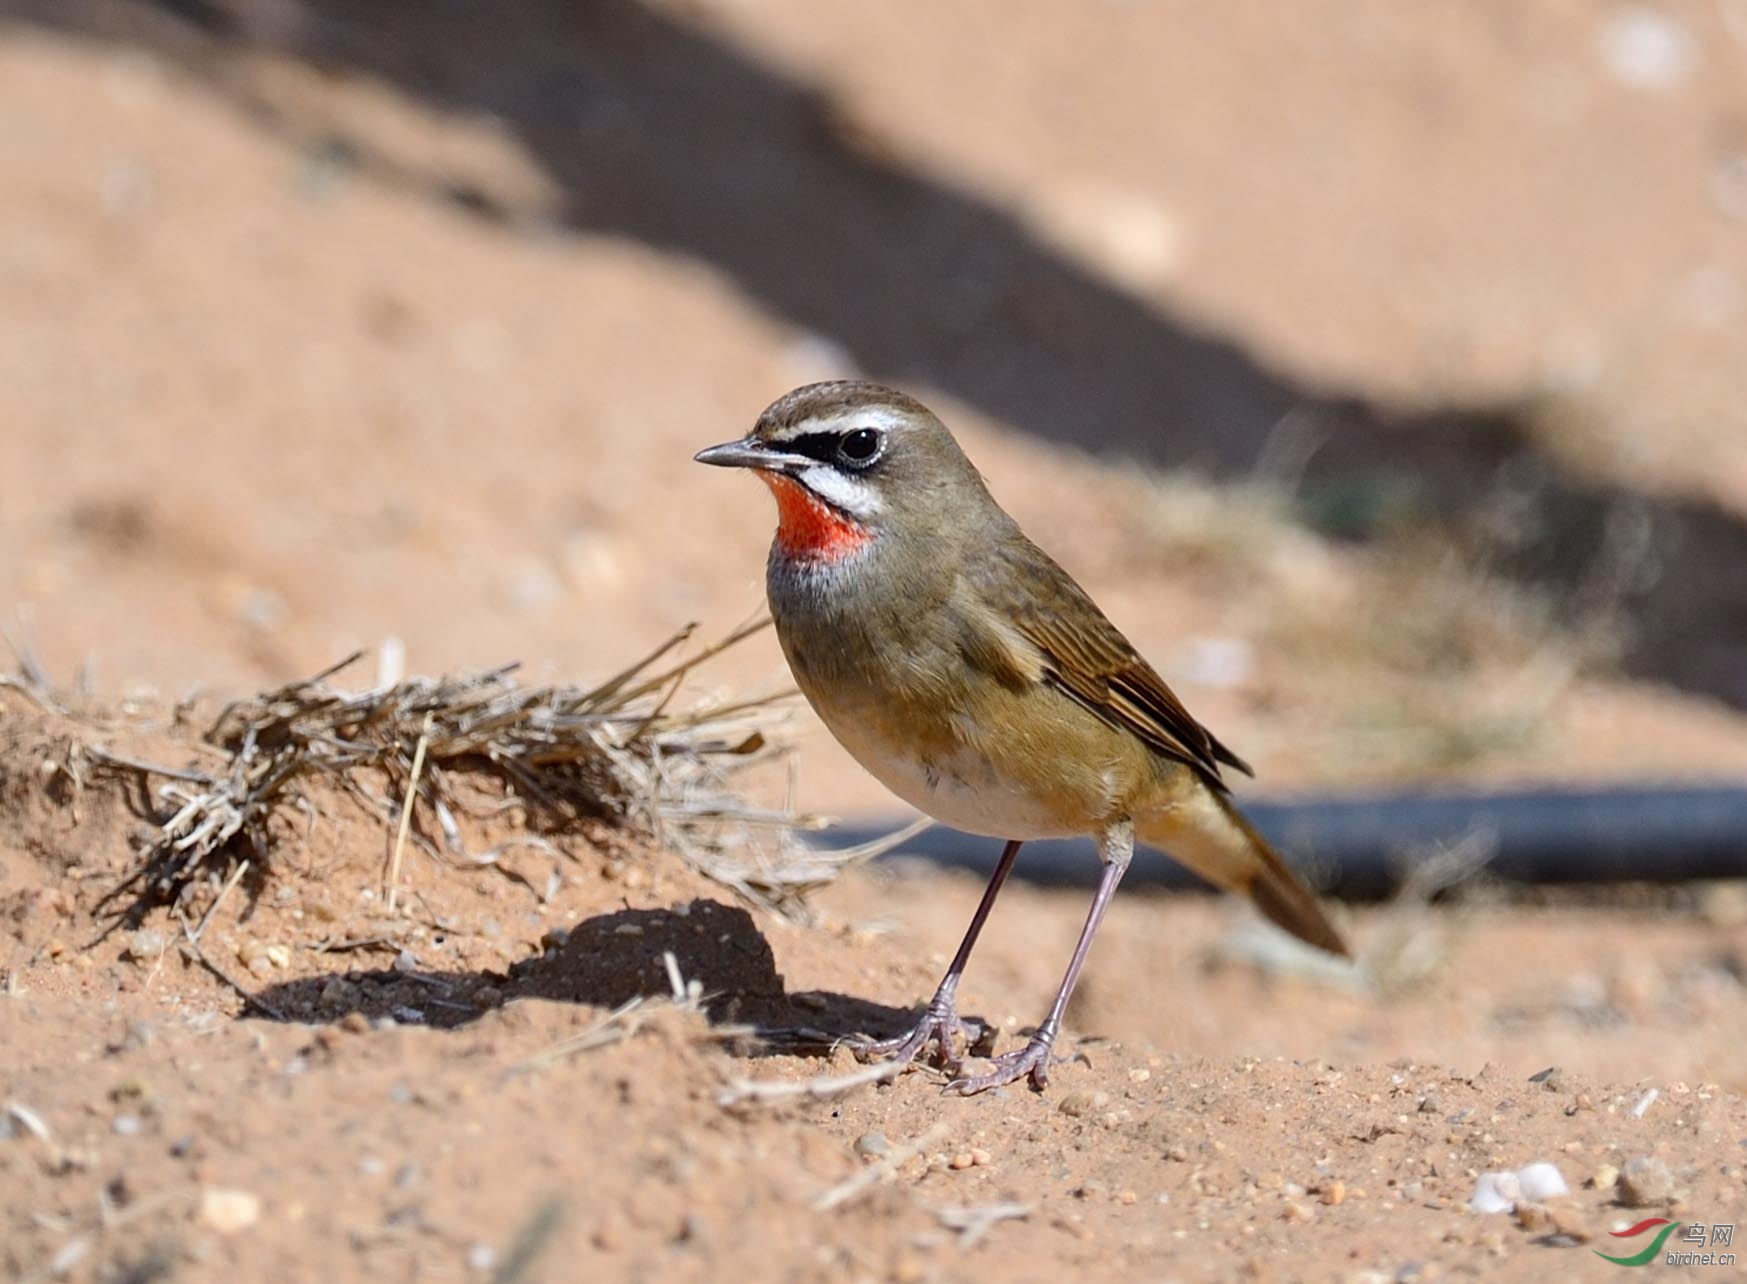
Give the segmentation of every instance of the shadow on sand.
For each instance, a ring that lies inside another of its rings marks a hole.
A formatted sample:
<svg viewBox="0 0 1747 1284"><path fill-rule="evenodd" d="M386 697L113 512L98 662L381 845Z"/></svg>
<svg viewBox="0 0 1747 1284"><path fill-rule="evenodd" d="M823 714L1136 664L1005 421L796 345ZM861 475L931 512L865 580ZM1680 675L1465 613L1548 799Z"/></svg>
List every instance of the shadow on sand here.
<svg viewBox="0 0 1747 1284"><path fill-rule="evenodd" d="M942 390L1031 435L1112 458L1236 477L1253 471L1265 445L1287 422L1315 442L1302 483L1313 510L1364 511L1368 494L1409 492L1420 519L1441 525L1473 559L1565 595L1584 592L1623 515L1639 547L1637 583L1619 588L1617 609L1634 623L1624 660L1628 672L1747 709L1747 523L1713 503L1588 480L1538 443L1529 405L1456 405L1419 414L1389 413L1358 391L1312 389L1264 365L1239 344L1114 287L1036 238L1010 213L916 170L840 112L823 89L784 78L707 28L629 0L522 0L512 5L398 4L383 0L11 0L0 23L25 23L96 41L146 48L202 77L263 127L381 181L412 187L498 223L524 217L505 197L300 122L255 89L240 54L258 51L301 61L334 79L369 79L459 118L492 117L514 135L560 193L558 208L539 215L548 232L623 237L712 266L772 313L839 345L872 377ZM1467 517L1502 485L1511 489L1519 522L1503 557ZM1364 538L1364 521L1342 526Z"/></svg>
<svg viewBox="0 0 1747 1284"><path fill-rule="evenodd" d="M701 986L703 1013L713 1025L751 1028L745 1049L752 1053L824 1052L835 1039L856 1035L886 1037L909 1029L919 1014L824 990L788 993L767 941L745 908L697 898L669 909L627 909L594 916L575 927L561 943L512 966L507 973L400 970L394 966L301 978L261 989L256 1010L294 1021L329 1024L354 1013L441 1028L463 1027L488 1012L522 998L574 1003L611 1010L634 998L668 998L673 991L664 956L671 953L684 980Z"/></svg>

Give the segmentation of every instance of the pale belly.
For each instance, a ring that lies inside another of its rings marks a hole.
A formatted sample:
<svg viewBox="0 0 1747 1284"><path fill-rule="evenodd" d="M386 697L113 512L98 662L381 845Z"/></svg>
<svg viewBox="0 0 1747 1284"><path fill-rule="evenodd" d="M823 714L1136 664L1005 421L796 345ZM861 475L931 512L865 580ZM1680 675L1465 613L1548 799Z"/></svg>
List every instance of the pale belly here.
<svg viewBox="0 0 1747 1284"><path fill-rule="evenodd" d="M819 709L830 731L866 770L902 800L945 825L968 833L1011 840L1073 837L1084 833L1039 801L1032 792L1005 778L990 758L964 747L949 757L925 763L905 746L894 744L872 732L865 721L832 717Z"/></svg>

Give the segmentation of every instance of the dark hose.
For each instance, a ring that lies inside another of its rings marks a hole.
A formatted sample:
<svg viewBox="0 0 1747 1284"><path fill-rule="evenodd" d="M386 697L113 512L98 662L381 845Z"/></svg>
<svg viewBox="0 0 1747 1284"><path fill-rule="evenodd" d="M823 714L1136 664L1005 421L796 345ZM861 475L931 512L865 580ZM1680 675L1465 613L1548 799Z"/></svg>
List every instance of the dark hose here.
<svg viewBox="0 0 1747 1284"><path fill-rule="evenodd" d="M1666 882L1747 876L1747 787L1697 786L1527 790L1479 793L1400 794L1242 804L1257 827L1326 894L1350 900L1386 898L1398 889L1410 868L1468 841L1493 852L1486 870L1496 876L1528 883ZM1045 840L1026 844L1014 876L1041 884L1090 884L1097 862L1089 840ZM925 857L943 865L989 872L1000 852L1000 842L935 827L904 843L898 853ZM1171 861L1137 859L1124 884L1199 887L1199 881ZM870 840L902 826L902 819L884 827L863 825L830 830L821 841L832 847Z"/></svg>

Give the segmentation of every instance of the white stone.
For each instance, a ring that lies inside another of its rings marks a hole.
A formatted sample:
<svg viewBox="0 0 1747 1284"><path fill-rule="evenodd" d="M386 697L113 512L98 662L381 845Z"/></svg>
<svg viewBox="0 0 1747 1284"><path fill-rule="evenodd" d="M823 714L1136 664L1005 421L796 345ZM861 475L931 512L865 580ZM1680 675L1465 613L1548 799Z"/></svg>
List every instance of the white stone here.
<svg viewBox="0 0 1747 1284"><path fill-rule="evenodd" d="M1558 1168L1550 1162L1539 1161L1514 1171L1486 1172L1479 1177L1469 1205L1476 1213L1489 1214L1510 1212L1519 1202L1538 1203L1550 1198L1568 1194L1569 1188Z"/></svg>
<svg viewBox="0 0 1747 1284"><path fill-rule="evenodd" d="M1476 1213L1489 1214L1509 1212L1522 1196L1521 1186L1516 1174L1511 1172L1485 1172L1479 1177L1469 1205Z"/></svg>
<svg viewBox="0 0 1747 1284"><path fill-rule="evenodd" d="M1553 1163L1542 1161L1527 1165L1517 1173L1522 1199L1533 1202L1543 1202L1550 1198L1569 1194L1570 1190L1559 1169Z"/></svg>
<svg viewBox="0 0 1747 1284"><path fill-rule="evenodd" d="M1598 37L1599 51L1604 66L1620 84L1632 89L1663 92L1676 88L1691 72L1698 57L1698 44L1685 26L1657 10L1639 5L1621 8L1604 21Z"/></svg>
<svg viewBox="0 0 1747 1284"><path fill-rule="evenodd" d="M203 1191L200 1208L200 1219L210 1228L222 1234L235 1234L252 1226L258 1221L261 1213L261 1203L258 1197L246 1191L220 1188L209 1188Z"/></svg>

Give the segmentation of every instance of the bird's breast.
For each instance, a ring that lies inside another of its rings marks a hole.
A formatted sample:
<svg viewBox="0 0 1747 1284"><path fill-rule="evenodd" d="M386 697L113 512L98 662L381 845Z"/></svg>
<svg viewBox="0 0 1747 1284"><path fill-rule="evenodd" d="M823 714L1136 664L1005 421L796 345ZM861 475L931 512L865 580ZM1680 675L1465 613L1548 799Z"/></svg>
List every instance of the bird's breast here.
<svg viewBox="0 0 1747 1284"><path fill-rule="evenodd" d="M1002 759L963 742L948 749L922 750L899 729L876 726L866 719L826 719L827 726L864 768L900 799L944 824L964 832L1012 840L1077 836L1096 827L1056 788L1039 789L1026 774L1006 771Z"/></svg>
<svg viewBox="0 0 1747 1284"><path fill-rule="evenodd" d="M773 548L767 583L777 632L798 686L832 734L866 770L901 799L943 823L967 832L1015 840L1088 834L1123 812L1147 756L1134 738L1120 736L1054 691L1037 685L1015 690L966 660L950 608L923 583L898 588L886 579L880 551L834 566L784 556L780 544Z"/></svg>

